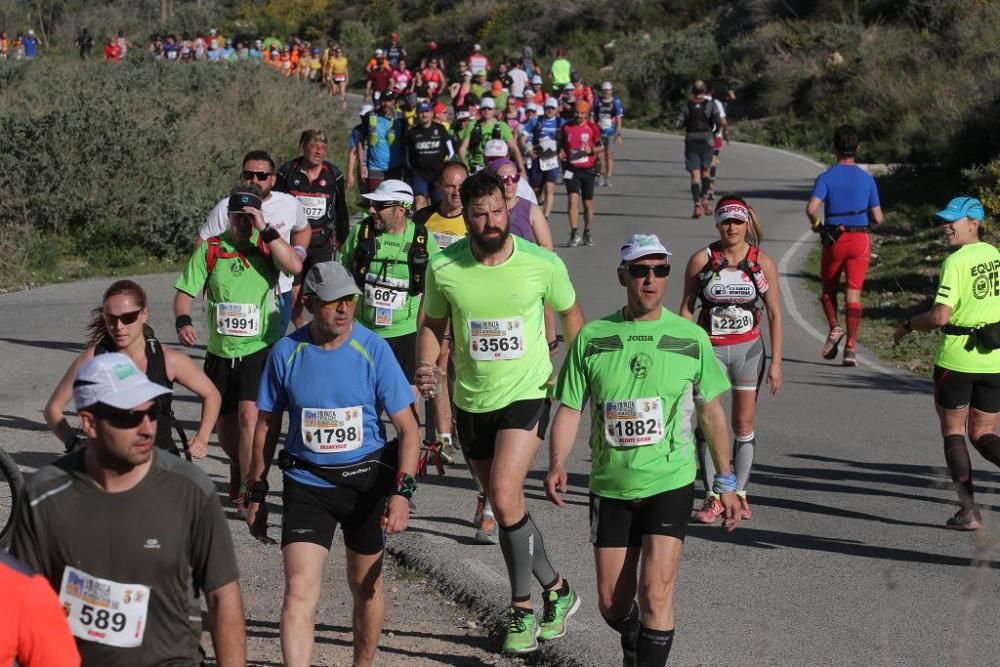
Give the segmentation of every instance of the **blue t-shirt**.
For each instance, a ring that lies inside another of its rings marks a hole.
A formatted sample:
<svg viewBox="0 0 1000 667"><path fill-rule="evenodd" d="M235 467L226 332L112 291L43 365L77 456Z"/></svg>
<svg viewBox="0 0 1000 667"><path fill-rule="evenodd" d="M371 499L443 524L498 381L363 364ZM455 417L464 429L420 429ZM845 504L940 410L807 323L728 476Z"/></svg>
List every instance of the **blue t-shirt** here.
<svg viewBox="0 0 1000 667"><path fill-rule="evenodd" d="M837 164L816 177L812 196L824 201L824 219L826 225L865 226L869 225L868 210L880 206L879 196L874 178L858 166L850 164Z"/></svg>
<svg viewBox="0 0 1000 667"><path fill-rule="evenodd" d="M366 158L368 171L384 171L402 164L402 147L405 137L405 121L401 118L391 119L371 111L375 119L375 133L377 138L375 142L370 141L371 128L368 114L363 120L364 132L362 139L366 147ZM392 143L388 142L390 127L395 131Z"/></svg>
<svg viewBox="0 0 1000 667"><path fill-rule="evenodd" d="M539 140L546 138L557 139L558 131L562 124L562 119L557 116L551 119L544 116L536 116L536 118L524 124L520 133L527 135L528 140L534 142L535 129L540 123Z"/></svg>
<svg viewBox="0 0 1000 667"><path fill-rule="evenodd" d="M389 345L382 338L354 321L350 339L334 350L325 350L312 342L307 324L277 342L270 353L259 388L257 405L260 410L274 413L288 410L289 424L284 446L293 456L324 466L344 465L360 461L382 448L385 443L385 429L380 417L383 411L391 415L414 403L413 392ZM306 471L289 469L284 475L306 485L329 488L335 486Z"/></svg>
<svg viewBox="0 0 1000 667"><path fill-rule="evenodd" d="M35 58L37 55L37 48L38 42L36 38L32 36L27 36L23 40L24 52L25 58Z"/></svg>

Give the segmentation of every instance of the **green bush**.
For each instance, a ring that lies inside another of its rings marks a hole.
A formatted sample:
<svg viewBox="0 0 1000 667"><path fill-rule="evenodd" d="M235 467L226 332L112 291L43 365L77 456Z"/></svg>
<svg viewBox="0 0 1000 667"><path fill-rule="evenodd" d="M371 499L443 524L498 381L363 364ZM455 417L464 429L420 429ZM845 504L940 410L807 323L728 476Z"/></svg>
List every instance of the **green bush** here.
<svg viewBox="0 0 1000 667"><path fill-rule="evenodd" d="M24 272L52 273L52 264L63 251L88 263L114 268L151 258L172 260L187 255L197 229L213 205L229 191L238 175L242 155L252 148L268 149L279 163L295 155L299 133L307 127L325 127L334 141L329 152L335 162L342 156L346 132L340 112L317 94L317 87L285 79L272 69L255 65L179 64L127 61L117 66L50 59L0 68L0 209L0 228L9 239L12 233L29 241L60 239L62 245L50 243L57 257L39 265L23 247L20 252L27 265L15 276L17 266L4 265L0 280L31 279Z"/></svg>

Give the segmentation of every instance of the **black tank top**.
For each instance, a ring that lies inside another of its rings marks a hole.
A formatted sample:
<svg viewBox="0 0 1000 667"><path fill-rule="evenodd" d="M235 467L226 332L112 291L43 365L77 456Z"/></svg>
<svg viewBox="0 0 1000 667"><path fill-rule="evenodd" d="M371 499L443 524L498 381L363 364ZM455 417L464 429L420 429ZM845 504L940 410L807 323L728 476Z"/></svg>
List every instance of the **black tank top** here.
<svg viewBox="0 0 1000 667"><path fill-rule="evenodd" d="M165 394L153 399L159 403L161 416L159 420L155 446L176 455L181 454L173 441L173 429L176 421L172 411L172 394ZM150 381L172 389L174 384L168 378L166 370L165 357L161 344L156 338L146 336L145 341L145 354L147 361L146 374ZM116 351L112 340L106 336L95 347L94 355Z"/></svg>

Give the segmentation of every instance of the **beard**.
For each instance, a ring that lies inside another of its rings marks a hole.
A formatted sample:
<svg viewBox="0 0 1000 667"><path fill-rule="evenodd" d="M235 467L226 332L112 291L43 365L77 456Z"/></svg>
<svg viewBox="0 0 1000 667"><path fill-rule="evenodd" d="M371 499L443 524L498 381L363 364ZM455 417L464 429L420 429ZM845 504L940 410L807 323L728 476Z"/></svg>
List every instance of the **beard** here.
<svg viewBox="0 0 1000 667"><path fill-rule="evenodd" d="M494 234L488 235L483 232L474 231L470 228L469 233L471 241L477 245L484 253L491 254L496 252L503 248L510 234L509 226L500 229L498 234Z"/></svg>

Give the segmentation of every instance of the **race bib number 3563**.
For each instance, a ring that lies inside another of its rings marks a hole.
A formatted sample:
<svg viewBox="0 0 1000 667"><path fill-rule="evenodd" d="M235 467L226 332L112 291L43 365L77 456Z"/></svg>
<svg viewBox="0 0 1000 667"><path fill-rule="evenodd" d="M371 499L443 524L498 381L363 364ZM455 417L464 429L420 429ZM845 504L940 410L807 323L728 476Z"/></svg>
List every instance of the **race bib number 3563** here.
<svg viewBox="0 0 1000 667"><path fill-rule="evenodd" d="M126 584L95 577L73 567L65 566L59 593L59 598L68 621L72 634L77 638L110 646L125 648L141 646L147 623L150 589L146 586L135 584Z"/></svg>
<svg viewBox="0 0 1000 667"><path fill-rule="evenodd" d="M524 337L523 318L515 318L492 320L473 320L469 322L470 332L470 355L473 360L480 361L511 360L521 358L524 354Z"/></svg>
<svg viewBox="0 0 1000 667"><path fill-rule="evenodd" d="M223 336L245 337L256 336L260 328L260 311L257 304L219 303L216 308L217 332Z"/></svg>
<svg viewBox="0 0 1000 667"><path fill-rule="evenodd" d="M308 449L318 453L331 453L349 451L360 448L363 443L363 410L360 405L346 408L303 408L301 414L301 435L303 443Z"/></svg>
<svg viewBox="0 0 1000 667"><path fill-rule="evenodd" d="M659 397L605 402L604 410L605 424L605 438L607 443L615 447L635 447L652 445L663 439L664 433L662 402Z"/></svg>

